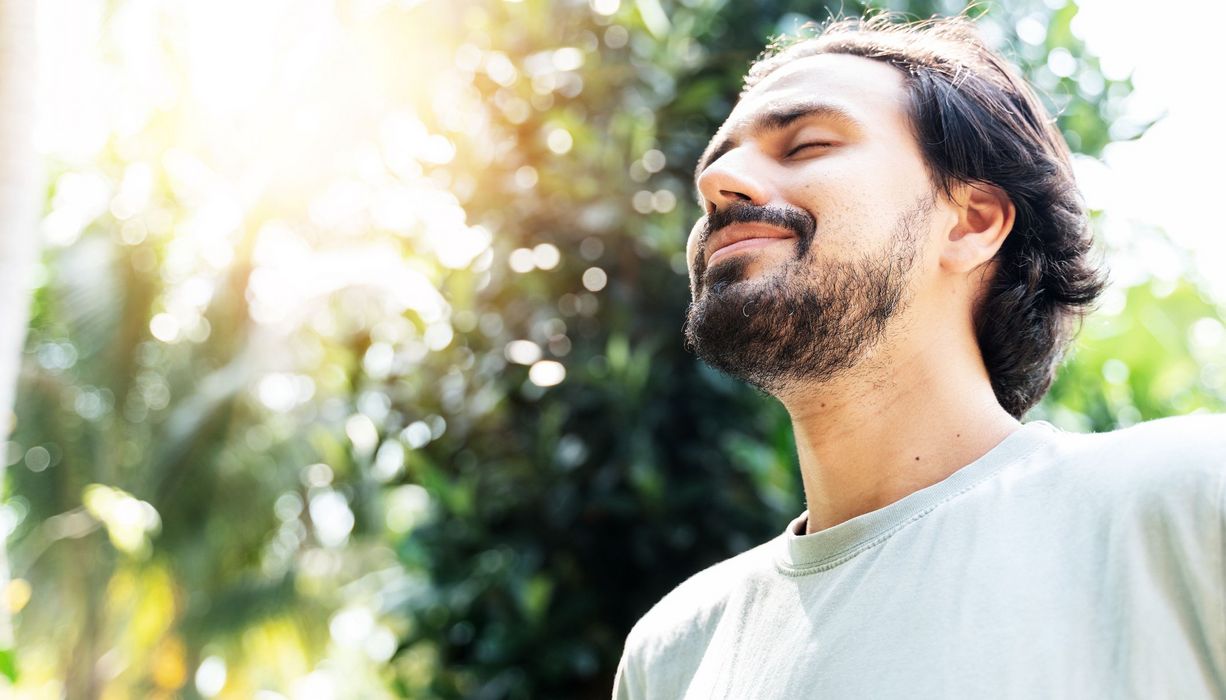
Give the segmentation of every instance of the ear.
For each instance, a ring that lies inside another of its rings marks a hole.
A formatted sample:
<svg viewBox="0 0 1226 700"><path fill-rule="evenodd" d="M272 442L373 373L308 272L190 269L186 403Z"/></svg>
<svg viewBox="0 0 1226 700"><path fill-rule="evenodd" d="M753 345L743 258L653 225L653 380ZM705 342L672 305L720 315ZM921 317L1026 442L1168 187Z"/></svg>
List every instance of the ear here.
<svg viewBox="0 0 1226 700"><path fill-rule="evenodd" d="M943 242L940 257L941 268L949 272L966 274L991 260L1013 227L1016 213L1014 205L1006 193L997 186L984 183L966 183L958 186L953 193L953 201L958 218Z"/></svg>

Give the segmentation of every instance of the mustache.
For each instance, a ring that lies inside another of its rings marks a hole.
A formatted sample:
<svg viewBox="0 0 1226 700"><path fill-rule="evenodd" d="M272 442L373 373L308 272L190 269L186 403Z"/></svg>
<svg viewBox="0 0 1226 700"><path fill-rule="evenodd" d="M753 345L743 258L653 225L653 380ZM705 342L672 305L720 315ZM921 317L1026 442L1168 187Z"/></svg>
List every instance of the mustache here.
<svg viewBox="0 0 1226 700"><path fill-rule="evenodd" d="M709 214L700 236L699 251L694 264L694 276L696 280L701 280L706 268L706 250L712 236L718 231L730 225L738 223L763 223L786 229L798 238L797 257L804 257L816 233L816 219L804 210L789 207L771 206L762 206L740 202L734 202L719 208Z"/></svg>

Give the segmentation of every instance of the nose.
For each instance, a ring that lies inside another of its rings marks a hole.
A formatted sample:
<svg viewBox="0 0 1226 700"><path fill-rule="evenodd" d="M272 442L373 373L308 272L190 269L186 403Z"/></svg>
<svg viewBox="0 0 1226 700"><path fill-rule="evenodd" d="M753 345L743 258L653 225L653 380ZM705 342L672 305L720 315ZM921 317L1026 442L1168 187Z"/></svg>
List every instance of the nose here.
<svg viewBox="0 0 1226 700"><path fill-rule="evenodd" d="M700 174L697 182L699 191L708 212L734 202L739 202L762 206L770 200L769 189L765 178L761 155L749 143L732 149L720 157Z"/></svg>

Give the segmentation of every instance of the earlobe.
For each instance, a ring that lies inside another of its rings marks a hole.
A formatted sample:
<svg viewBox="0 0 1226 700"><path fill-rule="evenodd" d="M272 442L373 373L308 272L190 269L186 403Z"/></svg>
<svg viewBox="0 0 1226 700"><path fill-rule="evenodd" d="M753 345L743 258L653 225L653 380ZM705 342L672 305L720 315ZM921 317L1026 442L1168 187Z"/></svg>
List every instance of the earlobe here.
<svg viewBox="0 0 1226 700"><path fill-rule="evenodd" d="M959 187L953 195L958 221L949 231L941 255L941 266L949 272L966 274L992 259L1001 246L1014 225L1016 209L1008 195L999 187L984 183L968 183Z"/></svg>

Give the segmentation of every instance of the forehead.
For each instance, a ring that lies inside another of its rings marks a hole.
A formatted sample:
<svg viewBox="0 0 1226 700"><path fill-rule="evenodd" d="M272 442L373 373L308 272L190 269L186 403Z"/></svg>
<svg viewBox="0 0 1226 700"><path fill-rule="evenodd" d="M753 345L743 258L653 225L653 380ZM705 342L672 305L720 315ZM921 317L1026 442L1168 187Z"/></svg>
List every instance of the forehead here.
<svg viewBox="0 0 1226 700"><path fill-rule="evenodd" d="M771 72L741 98L726 121L715 134L708 149L708 156L721 147L738 144L764 130L762 125L772 123L766 116L787 109L789 105L827 103L852 117L865 136L888 138L909 138L910 131L906 108L906 93L902 73L885 62L846 54L820 54L792 60Z"/></svg>
<svg viewBox="0 0 1226 700"><path fill-rule="evenodd" d="M742 116L772 103L790 98L828 97L856 105L899 108L903 107L904 87L901 72L885 62L847 54L819 54L790 61L767 75L744 96L732 113L732 117Z"/></svg>

